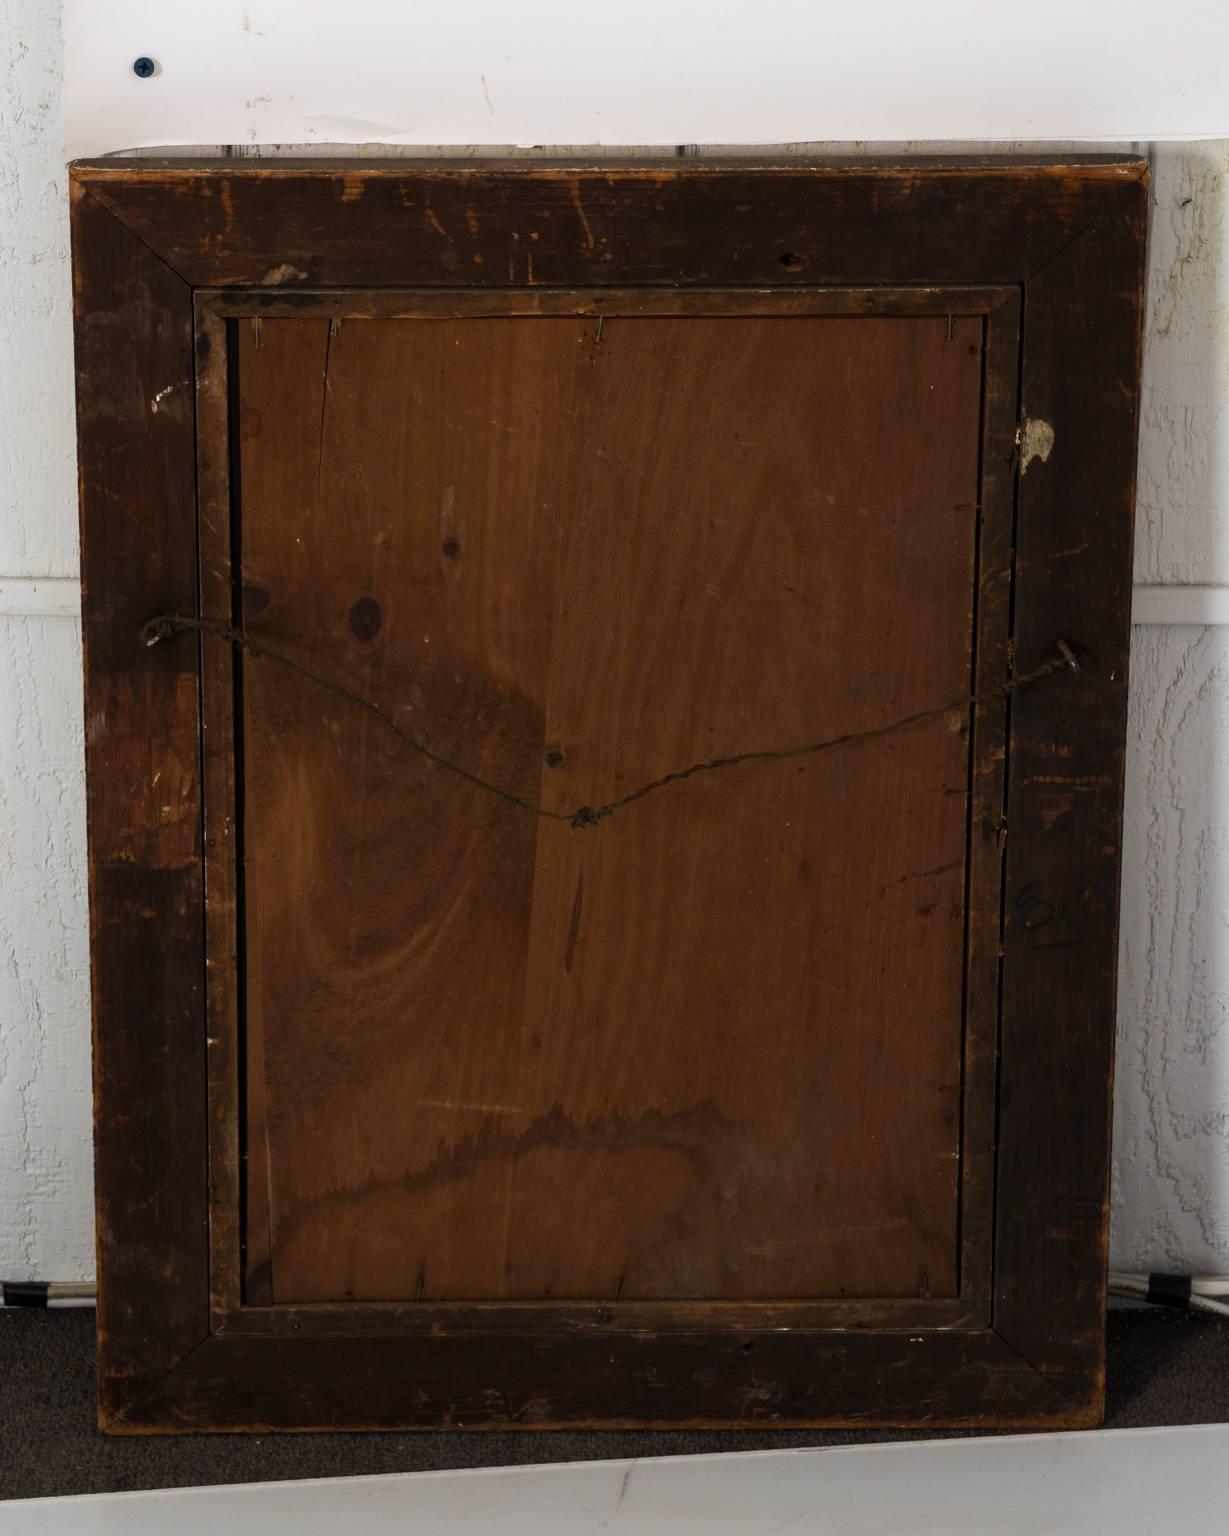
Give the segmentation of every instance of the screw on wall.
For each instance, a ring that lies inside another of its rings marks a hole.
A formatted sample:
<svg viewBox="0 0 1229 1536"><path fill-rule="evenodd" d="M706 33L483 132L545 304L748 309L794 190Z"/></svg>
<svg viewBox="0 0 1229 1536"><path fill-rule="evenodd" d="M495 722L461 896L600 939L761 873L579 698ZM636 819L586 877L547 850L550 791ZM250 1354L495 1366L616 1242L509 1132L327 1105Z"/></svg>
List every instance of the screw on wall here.
<svg viewBox="0 0 1229 1536"><path fill-rule="evenodd" d="M156 61L146 55L136 58L132 66L134 74L143 79L151 77L158 71Z"/></svg>

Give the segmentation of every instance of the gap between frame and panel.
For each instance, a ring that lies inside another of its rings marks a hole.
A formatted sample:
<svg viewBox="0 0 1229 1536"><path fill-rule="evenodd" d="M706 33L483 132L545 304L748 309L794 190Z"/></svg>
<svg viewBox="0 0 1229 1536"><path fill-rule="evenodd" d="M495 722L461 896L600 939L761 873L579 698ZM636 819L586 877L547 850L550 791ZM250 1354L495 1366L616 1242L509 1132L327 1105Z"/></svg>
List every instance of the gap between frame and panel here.
<svg viewBox="0 0 1229 1536"><path fill-rule="evenodd" d="M989 1315L994 1116L993 1077L997 1055L997 1023L969 1042L969 1008L996 1018L998 984L998 912L973 914L969 893L999 880L1004 742L1002 705L978 709L969 734L970 791L966 859L965 1017L961 1055L961 1174L958 1208L961 1290L954 1300L770 1302L448 1302L254 1306L241 1304L240 1257L247 1234L240 1131L251 1108L242 1079L242 978L239 743L241 673L227 642L206 636L203 643L205 710L208 988L210 1017L211 1223L216 1327L235 1332L379 1333L433 1330L512 1332L556 1328L694 1331L698 1328L984 1327ZM227 322L262 315L344 319L495 315L685 315L983 316L982 394L971 691L1006 675L1020 297L1016 288L929 287L912 289L504 291L382 292L197 292L198 400L200 419L201 611L236 623L238 487L231 450L236 379ZM262 1133L248 1124L245 1155L261 1160ZM983 1219L966 1219L975 1205Z"/></svg>

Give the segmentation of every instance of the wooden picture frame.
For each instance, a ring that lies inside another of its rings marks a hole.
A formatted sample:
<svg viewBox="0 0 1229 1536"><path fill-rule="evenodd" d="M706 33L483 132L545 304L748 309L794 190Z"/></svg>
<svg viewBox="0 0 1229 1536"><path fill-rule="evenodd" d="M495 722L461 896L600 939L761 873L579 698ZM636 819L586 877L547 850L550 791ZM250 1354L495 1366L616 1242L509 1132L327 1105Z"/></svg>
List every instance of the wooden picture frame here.
<svg viewBox="0 0 1229 1536"><path fill-rule="evenodd" d="M1078 1427L1102 1415L1108 1154L1146 192L1143 162L1095 154L1075 159L718 163L100 161L72 167L94 1020L101 1426L113 1432L320 1428L916 1425ZM987 785L971 824L971 856L1001 872L999 909L978 914L968 933L968 1007L984 1009L993 1026L968 1038L962 1156L985 1219L967 1221L958 1296L900 1303L389 1302L253 1305L240 1277L237 1023L226 980L236 966L229 810L234 762L225 728L210 730L209 698L226 692L231 647L219 640L146 646L141 628L155 614L227 611L229 325L237 316L419 312L486 303L517 313L620 314L744 308L759 294L766 306L982 316L986 339L979 606L988 623L982 674L1029 673L1063 640L1077 666L1058 687L1023 691L1006 708L1007 736L983 722L974 749Z"/></svg>

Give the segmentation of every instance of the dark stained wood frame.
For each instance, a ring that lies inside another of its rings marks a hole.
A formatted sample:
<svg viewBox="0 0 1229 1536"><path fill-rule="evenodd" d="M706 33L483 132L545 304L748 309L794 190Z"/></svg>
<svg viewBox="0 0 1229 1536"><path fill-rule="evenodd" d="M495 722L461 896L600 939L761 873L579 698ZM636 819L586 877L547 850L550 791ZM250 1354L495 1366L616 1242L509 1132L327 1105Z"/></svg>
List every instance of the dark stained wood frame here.
<svg viewBox="0 0 1229 1536"><path fill-rule="evenodd" d="M98 1189L100 1421L110 1431L311 1428L895 1424L1080 1426L1101 1416L1109 1123L1146 181L1142 162L1093 156L1076 160L633 164L115 161L73 167ZM158 611L227 611L229 494L224 435L227 313L395 313L486 302L596 313L720 304L715 289L783 305L976 304L988 327L979 608L980 668L987 678L1038 664L1065 638L1081 670L978 715L972 762L987 779L972 829L972 858L1004 868L1001 909L970 924L970 1008L995 995L999 1039L968 1043L966 1072L998 1087L966 1100L965 1161L993 1192L993 1215L958 1303L922 1302L916 1315L838 1303L516 1304L260 1307L243 1304L237 1262L235 1029L226 1022L235 919L227 856L233 753L201 703L231 675L223 645L141 645L139 626ZM1019 435L1053 445L1026 463L1016 454ZM985 510L1015 502L1015 523Z"/></svg>

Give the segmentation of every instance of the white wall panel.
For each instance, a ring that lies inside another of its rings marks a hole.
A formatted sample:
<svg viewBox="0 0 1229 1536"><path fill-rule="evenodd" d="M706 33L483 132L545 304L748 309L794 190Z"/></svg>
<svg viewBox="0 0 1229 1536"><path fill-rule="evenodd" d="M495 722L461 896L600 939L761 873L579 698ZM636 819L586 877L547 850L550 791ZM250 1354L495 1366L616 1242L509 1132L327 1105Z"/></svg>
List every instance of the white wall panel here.
<svg viewBox="0 0 1229 1536"><path fill-rule="evenodd" d="M1150 261L1143 382L1136 574L1141 583L1229 585L1229 261L1227 213L1229 206L1229 141L1197 145L1158 145L1154 151ZM1229 101L1229 63L1226 59L1226 97Z"/></svg>
<svg viewBox="0 0 1229 1536"><path fill-rule="evenodd" d="M68 209L65 171L60 150L60 66L56 7L45 0L2 0L0 7L0 575L74 575L77 561L76 484L72 422L71 290L68 275Z"/></svg>
<svg viewBox="0 0 1229 1536"><path fill-rule="evenodd" d="M90 1064L79 624L63 618L0 617L0 1048L0 1278L74 1279L92 1274L93 1256Z"/></svg>
<svg viewBox="0 0 1229 1536"><path fill-rule="evenodd" d="M559 0L461 0L428 9L399 0L215 0L182 7L157 0L65 0L67 143L72 157L138 146L203 143L373 141L425 144L534 144L771 143L824 139L1190 138L1229 134L1223 60L1229 53L1229 11L1217 0L1169 0L1161 12L1152 0L1035 0L1025 10L1011 0L876 0L856 6L813 0L624 0L614 9ZM140 80L131 68L138 55L155 59L158 73Z"/></svg>
<svg viewBox="0 0 1229 1536"><path fill-rule="evenodd" d="M1229 627L1138 627L1134 633L1124 869L1123 918L1113 1169L1115 1267L1128 1270L1191 1269L1204 1273L1229 1271Z"/></svg>

